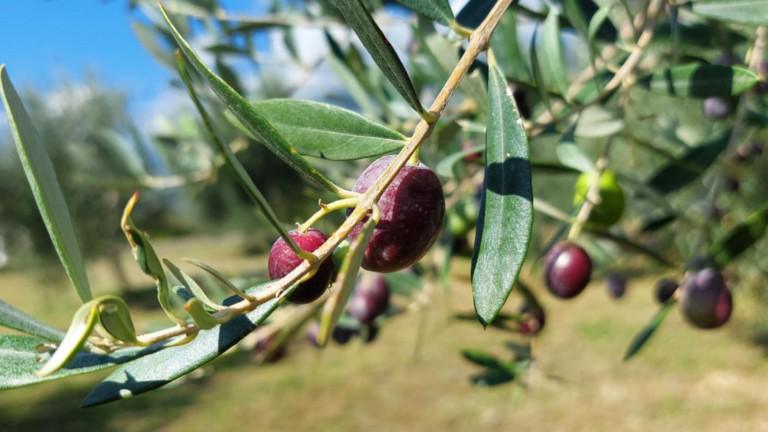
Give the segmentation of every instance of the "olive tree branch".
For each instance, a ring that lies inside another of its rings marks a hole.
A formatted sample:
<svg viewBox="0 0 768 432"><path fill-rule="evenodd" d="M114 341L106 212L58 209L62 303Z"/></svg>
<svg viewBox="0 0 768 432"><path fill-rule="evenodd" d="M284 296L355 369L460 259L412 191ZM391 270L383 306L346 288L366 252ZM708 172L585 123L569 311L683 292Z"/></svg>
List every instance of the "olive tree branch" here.
<svg viewBox="0 0 768 432"><path fill-rule="evenodd" d="M264 291L254 295L254 302L246 299L213 314L214 318L227 320L251 311L261 303L277 297L282 299L286 290L317 270L322 262L330 257L337 246L348 236L355 226L366 218L388 186L411 157L428 138L459 84L479 55L487 49L492 33L502 18L504 13L514 0L499 0L481 24L473 31L466 49L428 110L431 115L420 119L408 143L392 161L377 180L368 190L357 197L357 205L342 224L328 238L321 246L312 253L315 258L312 262L305 260L285 276L268 284ZM197 331L195 324L180 325L156 332L140 336L142 342L153 343L177 336L188 335Z"/></svg>

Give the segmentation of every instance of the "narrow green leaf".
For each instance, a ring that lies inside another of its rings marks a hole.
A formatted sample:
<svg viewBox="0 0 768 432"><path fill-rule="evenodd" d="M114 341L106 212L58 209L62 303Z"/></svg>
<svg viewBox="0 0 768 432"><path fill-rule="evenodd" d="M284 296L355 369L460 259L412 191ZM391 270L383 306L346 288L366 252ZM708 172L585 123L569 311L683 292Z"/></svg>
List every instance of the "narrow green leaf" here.
<svg viewBox="0 0 768 432"><path fill-rule="evenodd" d="M43 144L39 142L39 137L7 73L5 65L0 65L0 88L10 128L23 168L32 191L38 208L59 257L69 279L83 302L89 301L92 297L84 262L71 219L69 210L51 161Z"/></svg>
<svg viewBox="0 0 768 432"><path fill-rule="evenodd" d="M49 341L58 342L62 340L65 334L64 332L40 321L24 312L5 302L0 299L0 326L13 329L21 332L42 338Z"/></svg>
<svg viewBox="0 0 768 432"><path fill-rule="evenodd" d="M600 7L595 13L590 20L588 28L587 37L588 44L593 53L596 51L595 46L595 41L599 31L608 17L612 8L616 4L612 3Z"/></svg>
<svg viewBox="0 0 768 432"><path fill-rule="evenodd" d="M768 25L768 0L694 0L692 9L694 13L716 20L723 21L731 21L736 23L752 25Z"/></svg>
<svg viewBox="0 0 768 432"><path fill-rule="evenodd" d="M120 350L108 355L102 355L81 351L74 356L65 367L50 375L42 377L35 374L48 355L40 350L47 345L46 340L24 335L0 335L0 389L7 389L21 387L71 376L99 371L156 351L157 347L143 349L139 348L129 348Z"/></svg>
<svg viewBox="0 0 768 432"><path fill-rule="evenodd" d="M167 259L166 258L163 262L177 280L186 288L204 305L214 310L219 310L224 307L211 300L197 282L192 278Z"/></svg>
<svg viewBox="0 0 768 432"><path fill-rule="evenodd" d="M188 258L183 259L201 269L209 274L222 285L234 294L244 298L250 297L242 290L236 286L230 281L220 272L214 268L207 264L201 261Z"/></svg>
<svg viewBox="0 0 768 432"><path fill-rule="evenodd" d="M531 73L535 86L536 90L547 109L547 110L551 110L551 100L544 79L541 68L542 66L537 52L538 40L540 39L539 34L539 25L535 25L529 46L529 53L531 65Z"/></svg>
<svg viewBox="0 0 768 432"><path fill-rule="evenodd" d="M585 39L588 37L588 24L587 19L582 8L581 0L563 0L563 10L564 14L577 32Z"/></svg>
<svg viewBox="0 0 768 432"><path fill-rule="evenodd" d="M253 103L254 108L270 122L287 139L294 144L301 154L332 160L351 160L374 157L394 152L402 148L407 141L402 134L370 120L352 111L331 105L317 102L288 99L272 99Z"/></svg>
<svg viewBox="0 0 768 432"><path fill-rule="evenodd" d="M306 161L277 131L271 124L253 109L252 105L223 80L208 68L178 31L162 6L160 9L167 24L182 53L199 73L203 76L212 90L240 121L244 125L254 134L259 137L261 142L270 150L298 173L322 186L332 192L337 193L341 190Z"/></svg>
<svg viewBox="0 0 768 432"><path fill-rule="evenodd" d="M454 166L461 161L467 156L476 154L485 150L485 145L479 145L449 155L442 159L435 167L437 174L446 178L455 178Z"/></svg>
<svg viewBox="0 0 768 432"><path fill-rule="evenodd" d="M477 365L489 368L497 368L501 367L501 362L493 355L487 352L478 350L467 349L463 349L461 352L464 358L473 363Z"/></svg>
<svg viewBox="0 0 768 432"><path fill-rule="evenodd" d="M638 353L649 341L661 325L676 302L672 300L665 303L654 316L648 325L645 326L632 340L623 358L624 361L628 361Z"/></svg>
<svg viewBox="0 0 768 432"><path fill-rule="evenodd" d="M743 67L705 64L688 64L660 70L639 80L638 84L647 88L652 91L680 97L704 98L716 96L722 97L739 95L754 86L759 80L757 75L752 71Z"/></svg>
<svg viewBox="0 0 768 432"><path fill-rule="evenodd" d="M358 0L332 0L332 4L336 6L346 22L355 32L375 62L394 87L415 111L421 114L425 112L419 100L418 95L408 74L397 54L362 2Z"/></svg>
<svg viewBox="0 0 768 432"><path fill-rule="evenodd" d="M532 84L533 82L530 71L528 70L526 57L520 47L517 25L517 14L510 10L505 14L493 35L491 41L491 46L503 71L507 74L508 77L516 81Z"/></svg>
<svg viewBox="0 0 768 432"><path fill-rule="evenodd" d="M325 302L321 316L320 325L317 341L320 346L325 346L329 340L332 333L355 287L360 266L369 241L377 222L371 217L365 224L361 233L350 245L349 250L342 262L337 279L338 288Z"/></svg>
<svg viewBox="0 0 768 432"><path fill-rule="evenodd" d="M677 160L667 164L660 169L649 179L648 184L655 190L662 194L667 194L678 190L686 186L701 176L704 172L717 158L726 148L730 139L730 131L715 137L694 147L688 151Z"/></svg>
<svg viewBox="0 0 768 432"><path fill-rule="evenodd" d="M219 138L214 129L213 123L208 115L195 90L183 58L179 55L176 60L177 69L201 118L209 138L224 157L226 162L234 172L237 179L241 186L262 212L271 225L294 251L298 252L299 248L279 219L267 200L255 184L230 147Z"/></svg>
<svg viewBox="0 0 768 432"><path fill-rule="evenodd" d="M594 165L592 161L581 149L575 141L575 134L576 124L567 130L565 134L563 134L558 142L556 149L557 159L564 165L575 169L581 172L589 172L594 171Z"/></svg>
<svg viewBox="0 0 768 432"><path fill-rule="evenodd" d="M623 119L619 117L613 112L598 106L590 106L582 111L578 118L574 132L574 135L585 138L601 138L611 136L623 130L624 126Z"/></svg>
<svg viewBox="0 0 768 432"><path fill-rule="evenodd" d="M472 281L474 305L479 318L484 325L493 321L505 302L514 285L527 253L530 242L533 218L533 199L531 181L531 168L528 158L528 147L523 125L505 78L497 65L492 61L489 79L489 107L490 117L487 129L486 144L486 162L484 186L472 264Z"/></svg>
<svg viewBox="0 0 768 432"><path fill-rule="evenodd" d="M443 24L449 26L454 22L454 16L450 5L447 0L397 0L398 2L419 13Z"/></svg>
<svg viewBox="0 0 768 432"><path fill-rule="evenodd" d="M566 96L568 91L569 83L566 74L566 68L563 57L562 45L560 37L559 18L559 13L556 8L551 7L543 26L543 32L539 47L539 57L543 71L549 82L557 88L561 95Z"/></svg>
<svg viewBox="0 0 768 432"><path fill-rule="evenodd" d="M77 353L83 346L98 320L98 312L99 300L92 300L83 304L75 313L68 329L63 339L56 349L54 353L46 362L41 369L35 373L39 376L46 376L52 374L66 365Z"/></svg>
<svg viewBox="0 0 768 432"><path fill-rule="evenodd" d="M209 330L221 324L218 320L205 310L202 302L197 297L189 299L185 304L184 308L198 327L204 330Z"/></svg>
<svg viewBox="0 0 768 432"><path fill-rule="evenodd" d="M110 335L123 342L134 343L138 342L134 325L127 305L124 300L118 297L102 298L98 308L99 316L99 322Z"/></svg>
<svg viewBox="0 0 768 432"><path fill-rule="evenodd" d="M82 403L84 408L135 396L160 387L194 370L218 357L259 326L279 305L279 299L273 299L259 306L251 312L233 319L226 323L208 330L201 330L196 338L188 344L166 348L121 366L88 394ZM249 292L257 292L260 287L247 290ZM286 291L287 296L295 286Z"/></svg>
<svg viewBox="0 0 768 432"><path fill-rule="evenodd" d="M710 249L710 254L719 265L723 266L735 259L759 241L764 235L768 226L768 206L764 206L763 208L749 215L746 220L729 230L724 236L713 243Z"/></svg>

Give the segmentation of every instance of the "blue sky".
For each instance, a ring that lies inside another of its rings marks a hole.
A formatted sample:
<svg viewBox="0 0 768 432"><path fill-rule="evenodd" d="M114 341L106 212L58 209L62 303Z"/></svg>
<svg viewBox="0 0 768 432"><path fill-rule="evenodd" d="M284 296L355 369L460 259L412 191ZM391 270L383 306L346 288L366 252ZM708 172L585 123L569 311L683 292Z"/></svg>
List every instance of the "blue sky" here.
<svg viewBox="0 0 768 432"><path fill-rule="evenodd" d="M0 0L0 63L6 64L8 71L16 86L20 88L30 87L43 91L53 90L63 80L78 82L83 80L88 73L93 73L102 84L127 92L132 110L136 116L142 108L166 88L172 75L146 52L133 33L130 23L140 15L139 11L128 11L128 0ZM224 3L241 11L256 14L258 0L232 0Z"/></svg>

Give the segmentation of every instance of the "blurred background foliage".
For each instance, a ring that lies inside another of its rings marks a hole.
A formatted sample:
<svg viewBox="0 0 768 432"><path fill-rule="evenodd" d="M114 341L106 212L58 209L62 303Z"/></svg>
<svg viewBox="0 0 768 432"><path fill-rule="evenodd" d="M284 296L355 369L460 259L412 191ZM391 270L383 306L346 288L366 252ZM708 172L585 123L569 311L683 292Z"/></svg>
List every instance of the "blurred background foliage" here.
<svg viewBox="0 0 768 432"><path fill-rule="evenodd" d="M578 105L580 113L552 123L530 141L535 198L554 210L536 214L529 263L538 270L541 256L564 226L557 214L574 216L573 187L579 174L558 153L559 143L569 139L592 161L607 153L609 168L616 173L627 199L622 220L605 230L588 230L584 240L600 275L619 272L648 288L657 275L681 275L685 261L706 253L714 241L768 202L768 159L761 153L768 136L768 92L760 87L720 101L730 107L725 115L713 116L705 111L706 99L678 97L638 86L612 93L600 103ZM234 236L243 254L265 253L274 236L227 169L222 169L196 114L187 102L164 114L151 128L130 119L124 95L92 79L85 83L63 83L51 93L28 91L22 96L54 162L88 258L109 258L118 288L129 286L117 255L127 249L118 226L120 211L131 191L142 190L143 198L136 214L137 223L156 237L177 238L195 233ZM232 12L214 0L165 0L178 27L221 77L252 101L279 98L312 99L346 107L408 135L415 125L415 117L328 1L271 1L268 14L256 16ZM626 18L642 16L646 1L594 2L586 1L520 2L514 6L495 33L492 44L526 121L535 121L563 96L556 74L547 69L535 73L531 52L537 52L550 7L559 11L557 36L563 47L564 72L570 84L591 68L592 57L613 47L615 52L605 57L607 71L585 85L602 86L630 52L637 32ZM686 63L739 65L747 68L754 42L754 27L706 18L678 5L667 5L636 74L637 78L674 65ZM404 61L423 103L432 100L461 53L464 41L444 27L409 12L397 2L369 0L368 6ZM482 169L482 158L445 166L446 157L484 143L486 58L479 60L421 152L421 159L441 173L451 201L473 201L475 189L457 189L457 179L472 178ZM38 268L40 262L53 263L52 249L7 133L0 138L0 263L11 269ZM217 98L201 89L219 135L231 147L287 226L307 218L322 196L256 141L242 133ZM768 289L768 244L764 240L728 266L727 273L741 309L736 331L762 345L768 340ZM174 70L174 43L152 0L126 2L136 36L158 62ZM313 163L340 185L349 187L366 161L341 162L312 158ZM457 255L466 254L474 235L471 228L442 239ZM457 15L461 25L474 26L489 1L473 1ZM583 24L568 11L572 4L579 4L587 24L605 10L605 20L587 35ZM183 95L183 84L173 79L168 86ZM320 225L329 229L341 219L330 218ZM675 265L666 267L651 255L659 255Z"/></svg>

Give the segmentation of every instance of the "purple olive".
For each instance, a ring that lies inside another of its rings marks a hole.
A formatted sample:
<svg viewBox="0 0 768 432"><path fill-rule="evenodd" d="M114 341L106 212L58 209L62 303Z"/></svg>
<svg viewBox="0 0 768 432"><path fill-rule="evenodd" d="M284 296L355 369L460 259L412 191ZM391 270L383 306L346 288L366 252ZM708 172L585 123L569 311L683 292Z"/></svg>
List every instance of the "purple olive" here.
<svg viewBox="0 0 768 432"><path fill-rule="evenodd" d="M683 315L687 321L696 327L704 329L713 329L721 326L729 320L732 312L732 296L723 276L718 270L710 267L701 270L688 272L681 288L680 307Z"/></svg>
<svg viewBox="0 0 768 432"><path fill-rule="evenodd" d="M526 301L520 308L520 313L522 317L522 321L519 325L519 330L521 334L532 336L539 334L543 329L546 322L546 315L544 309L537 305Z"/></svg>
<svg viewBox="0 0 768 432"><path fill-rule="evenodd" d="M562 299L569 299L574 297L581 293L591 279L592 265L591 259L585 250L576 244L569 242L561 242L554 246L549 252L545 260L545 279L547 287L553 295Z"/></svg>
<svg viewBox="0 0 768 432"><path fill-rule="evenodd" d="M627 283L627 279L626 275L618 273L609 273L605 278L605 283L611 297L615 299L619 299L623 297L626 291Z"/></svg>
<svg viewBox="0 0 768 432"><path fill-rule="evenodd" d="M378 202L378 206L381 211L381 219L375 228L364 255L362 267L375 272L393 272L410 266L423 257L438 237L442 225L445 212L445 200L441 184L436 174L424 164L414 165L406 164L385 190ZM364 193L376 181L391 162L395 156L384 156L367 167L357 180L354 187L355 192ZM350 234L350 239L354 240L362 229L362 223L356 226Z"/></svg>
<svg viewBox="0 0 768 432"><path fill-rule="evenodd" d="M302 283L288 296L287 300L293 303L300 304L310 303L320 297L329 285L333 272L333 265L330 260L326 260L320 266L314 275L308 280ZM290 247L281 236L273 243L268 260L268 270L270 279L280 279L301 264L302 260ZM305 251L313 252L325 242L326 236L320 230L310 229L303 233L296 231L289 232L290 237Z"/></svg>
<svg viewBox="0 0 768 432"><path fill-rule="evenodd" d="M678 284L677 281L667 278L662 278L656 282L655 291L655 296L657 301L662 304L666 302L671 299L678 288Z"/></svg>
<svg viewBox="0 0 768 432"><path fill-rule="evenodd" d="M389 309L390 295L389 287L384 279L381 275L371 275L371 277L363 277L358 284L354 294L350 300L347 308L348 314L361 323L368 324L372 322L379 316L385 313Z"/></svg>

